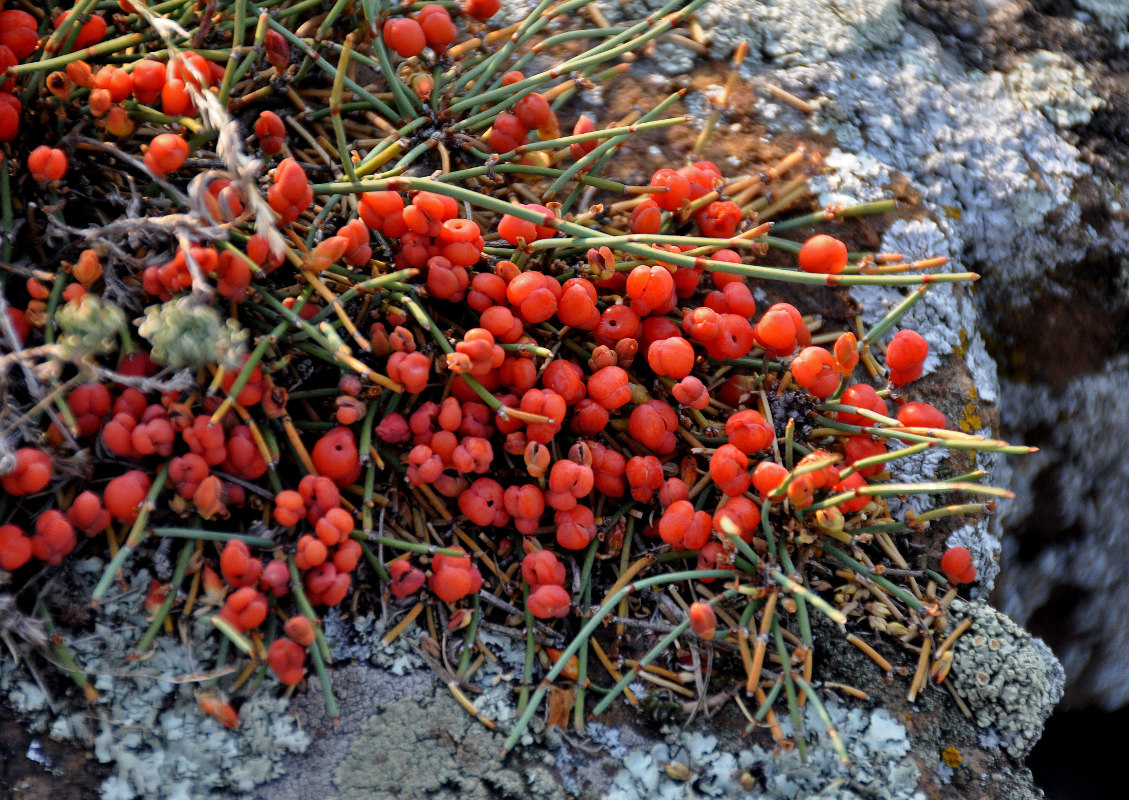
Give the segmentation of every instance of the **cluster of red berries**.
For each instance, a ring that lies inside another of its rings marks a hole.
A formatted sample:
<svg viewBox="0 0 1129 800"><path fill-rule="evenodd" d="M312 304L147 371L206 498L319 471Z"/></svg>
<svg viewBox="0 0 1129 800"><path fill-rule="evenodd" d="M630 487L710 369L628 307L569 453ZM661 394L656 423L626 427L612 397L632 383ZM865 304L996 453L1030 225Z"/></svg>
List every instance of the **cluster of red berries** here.
<svg viewBox="0 0 1129 800"><path fill-rule="evenodd" d="M0 484L14 499L58 489L61 508L44 511L32 525L0 524L0 569L22 570L34 559L53 565L109 526L139 524L152 507L186 518L274 521L277 543L269 554L256 553L239 535L230 538L199 567L206 595L227 627L259 643L258 629L275 613L287 622L264 656L280 683L293 686L304 678L306 650L318 639L317 620L287 613L295 593L316 606L337 606L347 599L362 556L375 561L358 531L357 487L369 463L398 468L410 491L498 539L498 578L512 590L524 582L529 613L544 621L568 616L575 599L566 587L571 554L597 544L610 554L623 546L626 524L609 521L611 507L637 504L642 534L695 558L698 570L728 569L736 561L731 535L755 547L765 515L810 508L820 497L860 491L881 471L888 440L869 429L890 424L889 396L903 436L946 427L937 408L851 380L860 359L859 342L847 332L830 347L815 345L801 310L784 301L759 310L741 269L745 210L723 194L723 171L711 161L657 170L642 195L612 222L641 242L671 231L710 238L710 271L662 261L692 250L690 245L658 244L656 260L593 247L566 266L542 247L572 221L559 204L507 206L512 212L471 212L442 191L407 191L408 181L356 195L355 211L307 235L317 173L287 147L287 123L265 109L252 118L258 147L267 155L283 154L263 183L296 270L258 234L224 243L185 242L128 278L153 299L171 302L204 277L243 316L255 317L262 292L250 286L277 271L285 308L295 308L294 276L316 286L332 308L305 302L299 316L335 336L328 312L344 310L323 285L357 285L369 278L375 247L412 277L364 298L368 332L361 374L384 372L398 393L395 401L373 383L347 373L322 406L318 387L300 400L312 413L295 426L276 378L314 349L300 331L293 350L219 371L210 393L152 392L97 381L76 385L62 398L73 419L71 436L135 467L70 497L51 456L68 437L53 423L45 447L18 448ZM85 97L100 131L123 139L134 133L135 105L158 107L166 117L196 116L192 92L220 85L226 69L210 56L188 53L96 67L77 59L45 80L54 98ZM800 457L793 471L778 463L776 428L754 406L762 384L746 373L711 379L718 361L742 368L750 357L783 362L792 383L817 402L831 398L858 411L835 411L835 421L859 429ZM458 603L484 587L478 554L457 548L426 557L401 554L387 560L388 589L397 600L427 592L444 603ZM498 160L546 167L554 157L527 144L559 138L562 125L546 94L518 89L482 138ZM442 64L459 33L446 6L431 4L384 23L380 42L401 58L403 73ZM21 340L47 325L50 302L76 303L104 279L99 251L88 248L53 288L36 276L27 280L27 307L7 309ZM38 21L20 10L0 12L0 71L29 57L39 45ZM890 385L896 390L921 376L928 350L921 335L902 329L885 348ZM152 136L142 148L144 164L157 177L176 180L192 149L187 136L168 131ZM211 223L239 225L250 202L230 180L215 177L197 194ZM835 275L851 268L847 246L821 233L802 243L795 264L802 272ZM25 164L39 191L56 191L77 151L43 145L28 152ZM576 141L556 155L587 163L601 142L594 120L581 114L571 129ZM0 142L14 138L22 109L11 78L0 85ZM294 70L286 38L268 29L260 48L277 76ZM963 548L953 548L940 565L953 583L974 581L975 569ZM103 40L110 26L97 14L84 17L73 47L81 49ZM711 604L693 603L689 625L703 639L715 636L717 621ZM158 367L145 353L133 353L117 365L123 375L151 377ZM465 0L461 13L481 21L499 10L499 0ZM858 513L872 501L862 492L836 504L842 514ZM294 460L286 461L271 431L285 430ZM430 331L407 301L407 294L434 315ZM421 100L431 101L429 77L410 83ZM516 86L525 76L514 70L500 77L501 86ZM171 588L156 584L149 596L154 608ZM347 346L324 359L345 365Z"/></svg>

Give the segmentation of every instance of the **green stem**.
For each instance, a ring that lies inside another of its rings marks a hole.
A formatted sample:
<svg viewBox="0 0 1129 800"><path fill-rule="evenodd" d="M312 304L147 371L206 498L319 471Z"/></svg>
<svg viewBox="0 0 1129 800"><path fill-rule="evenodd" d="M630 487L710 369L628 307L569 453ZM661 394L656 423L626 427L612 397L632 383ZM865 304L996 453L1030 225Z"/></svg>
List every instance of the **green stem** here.
<svg viewBox="0 0 1129 800"><path fill-rule="evenodd" d="M241 541L250 547L271 548L277 546L278 542L270 539L243 534L216 531L193 528L171 527L159 527L153 529L153 534L160 537L179 538L206 541L226 542L233 540Z"/></svg>
<svg viewBox="0 0 1129 800"><path fill-rule="evenodd" d="M176 600L180 585L183 580L192 554L195 548L194 542L189 541L184 544L177 561L172 578L169 591L155 615L151 623L143 636L137 644L137 650L144 651L148 649L161 629L172 607Z"/></svg>
<svg viewBox="0 0 1129 800"><path fill-rule="evenodd" d="M577 653L583 641L590 637L600 625L605 617L613 611L621 599L638 590L688 580L696 580L702 578L729 578L732 572L724 570L690 570L651 577L630 583L611 596L593 615L563 652L556 664L548 673L534 693L529 704L517 722L503 746L503 755L509 752L517 743L548 690L549 686L558 678L570 658Z"/></svg>

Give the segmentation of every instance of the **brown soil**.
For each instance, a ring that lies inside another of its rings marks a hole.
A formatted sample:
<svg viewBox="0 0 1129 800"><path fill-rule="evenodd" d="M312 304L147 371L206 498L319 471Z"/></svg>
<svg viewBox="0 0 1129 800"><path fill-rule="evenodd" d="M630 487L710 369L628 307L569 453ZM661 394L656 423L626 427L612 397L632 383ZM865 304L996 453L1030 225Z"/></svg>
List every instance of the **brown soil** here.
<svg viewBox="0 0 1129 800"><path fill-rule="evenodd" d="M29 733L16 716L0 703L0 800L92 800L98 797L100 784L110 771L107 767L96 762L91 754L83 748L54 741L48 737Z"/></svg>

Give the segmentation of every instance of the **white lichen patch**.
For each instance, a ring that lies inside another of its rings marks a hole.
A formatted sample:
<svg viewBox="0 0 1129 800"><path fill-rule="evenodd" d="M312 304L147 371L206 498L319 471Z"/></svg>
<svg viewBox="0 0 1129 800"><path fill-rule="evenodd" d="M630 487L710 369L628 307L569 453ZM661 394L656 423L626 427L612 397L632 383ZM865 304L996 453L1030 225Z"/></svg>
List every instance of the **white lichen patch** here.
<svg viewBox="0 0 1129 800"><path fill-rule="evenodd" d="M903 173L921 193L924 207L933 217L952 257L993 270L995 278L1010 285L1036 279L1086 248L1095 234L1081 219L1081 210L1073 198L1075 180L1090 172L1073 148L1041 113L1028 110L1014 98L1000 73L964 72L950 64L933 35L917 29L903 35L894 49L847 57L819 65L780 70L747 69L749 77L766 79L802 96L823 95L830 98L808 122L816 132L835 134L840 149L877 160L887 171ZM793 123L793 115L781 115L781 123Z"/></svg>
<svg viewBox="0 0 1129 800"><path fill-rule="evenodd" d="M92 680L99 698L88 711L52 718L41 692L34 689L23 669L14 667L10 659L0 659L0 689L15 708L30 718L32 730L48 730L53 737L92 745L99 761L115 765L102 787L103 800L189 800L247 795L260 783L283 775L288 757L307 748L309 741L274 690L276 685L271 678L240 707L240 727L230 731L199 709L194 694L199 682L175 680L194 671L193 665L214 663L217 635L206 621L196 622L191 652L173 636L160 636L144 659L128 659L148 623L141 605L152 576L143 569L132 573L130 590L102 604L102 617L90 635L72 639L67 643L78 664ZM75 571L95 580L105 566L98 558L75 562Z"/></svg>
<svg viewBox="0 0 1129 800"><path fill-rule="evenodd" d="M967 603L958 599L952 602L951 611L956 621L971 619L971 628L957 640L950 679L954 688L967 702L979 727L995 729L1003 747L1016 758L1023 759L1041 736L1043 724L1063 695L1065 671L1046 645L1026 632L1005 615L981 602Z"/></svg>
<svg viewBox="0 0 1129 800"><path fill-rule="evenodd" d="M1051 123L1061 128L1087 124L1092 116L1092 112L1102 106L1103 100L1094 92L1092 84L1083 68L1066 54L1037 50L1023 55L1015 67L1004 74L1004 80L1015 98L1027 109L1041 111Z"/></svg>
<svg viewBox="0 0 1129 800"><path fill-rule="evenodd" d="M886 46L902 34L901 4L894 0L715 0L698 11L698 17L710 34L711 54L716 58L727 58L741 41L749 42L751 60L762 60L784 65L811 64L852 52Z"/></svg>
<svg viewBox="0 0 1129 800"><path fill-rule="evenodd" d="M904 727L883 708L870 713L860 708L841 705L832 699L827 701L828 712L847 749L852 765L844 766L822 732L823 727L810 703L805 710L804 724L811 744L805 761L795 749L772 755L760 747L732 751L720 746L717 737L697 731L673 733L663 742L631 751L622 756L623 768L616 774L605 796L608 800L680 800L705 797L762 798L826 797L847 800L866 797L881 800L924 800L917 788L921 775L910 754L911 745ZM789 720L781 720L787 736L792 734Z"/></svg>

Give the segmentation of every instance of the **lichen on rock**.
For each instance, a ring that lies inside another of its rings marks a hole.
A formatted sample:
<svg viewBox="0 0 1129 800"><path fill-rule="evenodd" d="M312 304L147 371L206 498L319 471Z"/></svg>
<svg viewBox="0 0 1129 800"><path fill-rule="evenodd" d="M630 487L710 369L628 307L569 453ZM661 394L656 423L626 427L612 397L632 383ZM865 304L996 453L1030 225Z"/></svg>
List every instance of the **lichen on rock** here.
<svg viewBox="0 0 1129 800"><path fill-rule="evenodd" d="M1043 725L1062 696L1065 683L1065 673L1062 666L1043 642L1028 633L1006 616L982 602L966 602L953 600L951 611L956 623L970 618L971 626L956 642L953 652L953 666L949 677L956 692L967 702L979 727L995 729L1005 750L1017 759L1024 759L1041 735Z"/></svg>

